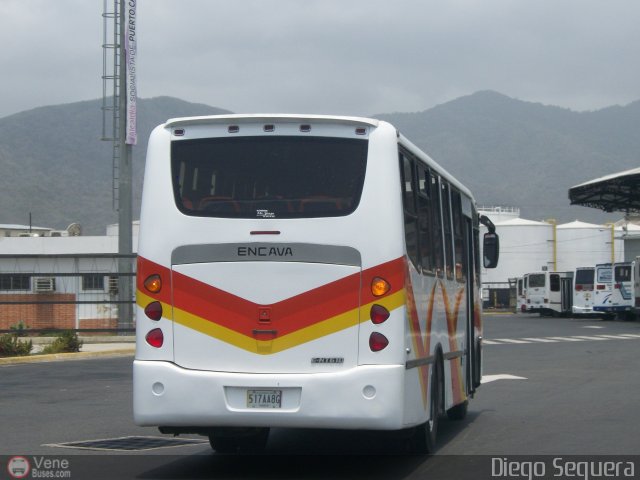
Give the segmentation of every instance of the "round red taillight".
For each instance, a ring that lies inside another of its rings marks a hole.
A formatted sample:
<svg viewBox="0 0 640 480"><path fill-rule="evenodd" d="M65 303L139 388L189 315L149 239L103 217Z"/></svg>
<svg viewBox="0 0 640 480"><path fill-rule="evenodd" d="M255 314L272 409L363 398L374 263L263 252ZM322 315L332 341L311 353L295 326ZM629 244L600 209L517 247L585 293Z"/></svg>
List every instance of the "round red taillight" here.
<svg viewBox="0 0 640 480"><path fill-rule="evenodd" d="M163 312L161 302L155 301L145 307L144 311L147 317L153 320L157 321L161 319Z"/></svg>
<svg viewBox="0 0 640 480"><path fill-rule="evenodd" d="M382 350L388 346L389 340L382 334L378 332L373 332L370 336L369 340L369 344L370 348L373 352L377 352Z"/></svg>
<svg viewBox="0 0 640 480"><path fill-rule="evenodd" d="M390 312L384 307L375 303L371 308L370 312L370 316L371 320L374 324L380 324L386 321L390 317Z"/></svg>
<svg viewBox="0 0 640 480"><path fill-rule="evenodd" d="M157 328L148 332L145 338L148 344L153 347L158 348L162 347L164 340L162 329Z"/></svg>

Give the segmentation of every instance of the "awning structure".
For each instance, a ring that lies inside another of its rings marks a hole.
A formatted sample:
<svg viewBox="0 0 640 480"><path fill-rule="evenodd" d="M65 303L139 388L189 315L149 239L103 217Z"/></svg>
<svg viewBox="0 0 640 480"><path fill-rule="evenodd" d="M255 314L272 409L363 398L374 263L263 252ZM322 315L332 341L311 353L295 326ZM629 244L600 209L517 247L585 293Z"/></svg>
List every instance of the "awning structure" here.
<svg viewBox="0 0 640 480"><path fill-rule="evenodd" d="M618 211L629 213L640 213L640 168L633 169L609 175L580 184L570 188L569 193L570 204L596 208L609 212Z"/></svg>

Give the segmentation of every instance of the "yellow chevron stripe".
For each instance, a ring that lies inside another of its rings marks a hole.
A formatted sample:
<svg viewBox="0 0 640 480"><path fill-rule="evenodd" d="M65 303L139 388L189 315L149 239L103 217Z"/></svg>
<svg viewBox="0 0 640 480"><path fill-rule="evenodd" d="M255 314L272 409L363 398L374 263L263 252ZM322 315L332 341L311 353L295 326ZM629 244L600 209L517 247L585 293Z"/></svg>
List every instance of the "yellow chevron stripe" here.
<svg viewBox="0 0 640 480"><path fill-rule="evenodd" d="M177 323L250 352L263 355L274 354L337 332L369 320L369 310L375 302L391 311L405 304L405 293L403 289L394 294L363 306L343 313L281 337L276 337L272 340L259 340L242 334L219 325L180 309L174 309L173 320ZM138 302L140 304L140 298L145 296L140 294Z"/></svg>

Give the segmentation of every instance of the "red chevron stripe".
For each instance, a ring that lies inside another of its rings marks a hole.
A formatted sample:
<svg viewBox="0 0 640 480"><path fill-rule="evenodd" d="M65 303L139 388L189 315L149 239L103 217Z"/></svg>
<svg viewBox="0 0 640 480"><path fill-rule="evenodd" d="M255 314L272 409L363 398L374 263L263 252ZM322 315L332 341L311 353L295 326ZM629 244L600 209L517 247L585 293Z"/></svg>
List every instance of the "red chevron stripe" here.
<svg viewBox="0 0 640 480"><path fill-rule="evenodd" d="M252 336L252 330L257 326L259 306L271 308L271 318L278 330L278 336L282 336L352 310L375 300L370 290L371 281L377 276L385 278L391 285L390 295L404 288L403 277L404 262L401 258L373 267L362 272L362 285L359 272L357 273L270 305L260 305L175 271L171 277L167 268L139 256L138 271L143 274L138 276L138 288L153 298L171 304L169 278L173 283L173 305L182 310L245 335ZM144 290L143 280L153 273L160 274L163 281L163 288L159 295L150 294Z"/></svg>

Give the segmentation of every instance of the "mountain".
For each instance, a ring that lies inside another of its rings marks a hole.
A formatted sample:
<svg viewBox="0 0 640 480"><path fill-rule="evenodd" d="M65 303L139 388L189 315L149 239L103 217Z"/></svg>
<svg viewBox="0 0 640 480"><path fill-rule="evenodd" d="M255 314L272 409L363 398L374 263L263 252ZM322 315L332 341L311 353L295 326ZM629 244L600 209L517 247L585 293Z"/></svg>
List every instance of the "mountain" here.
<svg viewBox="0 0 640 480"><path fill-rule="evenodd" d="M581 112L514 99L495 92L481 91L421 112L380 114L373 116L391 122L406 136L470 188L481 205L506 205L520 207L522 217L539 220L553 218L562 223L577 219L597 223L619 219L623 214L606 214L590 208L570 206L567 194L569 187L594 178L640 165L640 101L624 106L615 106L592 112ZM72 222L82 223L84 234L103 234L107 224L118 222L112 200L112 144L100 141L102 129L101 99L62 105L42 107L0 118L0 223L26 224L31 212L34 224L62 229ZM172 117L229 113L225 110L168 97L138 99L138 144L133 150L133 217L138 219L146 143L151 129Z"/></svg>
<svg viewBox="0 0 640 480"><path fill-rule="evenodd" d="M608 214L589 208L569 205L568 188L585 181L640 165L640 100L623 107L615 106L592 112L577 112L562 108L517 100L492 91L481 91L418 113L379 114L375 117L391 122L407 137L470 188L479 204L492 205L506 205L520 207L522 217L538 220L553 218L562 223L578 219L598 223L619 219L623 214Z"/></svg>
<svg viewBox="0 0 640 480"><path fill-rule="evenodd" d="M31 212L33 225L63 229L73 222L81 223L84 234L104 234L106 225L117 222L118 216L112 201L112 142L100 141L102 134L102 99L68 104L42 107L5 117L0 122L0 223L28 224ZM141 185L148 136L154 127L173 117L230 113L226 110L166 97L138 100L138 145L133 148L133 218L139 218Z"/></svg>

